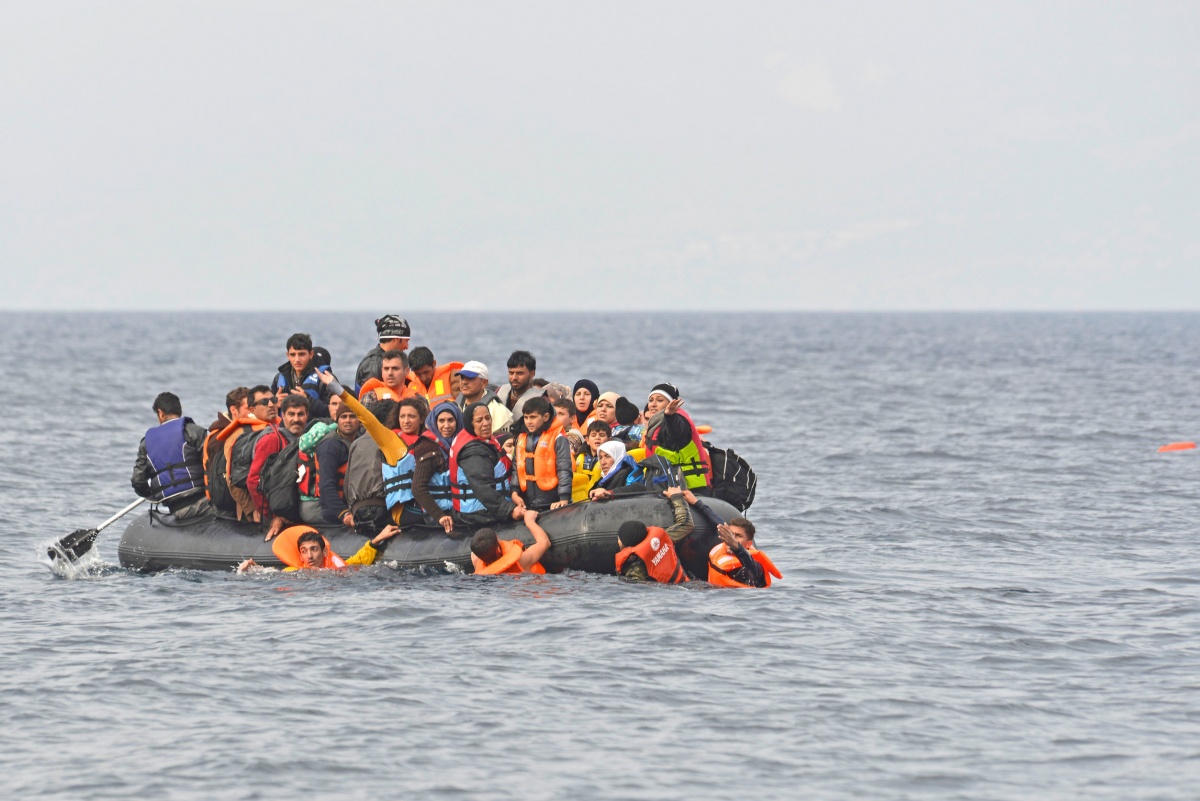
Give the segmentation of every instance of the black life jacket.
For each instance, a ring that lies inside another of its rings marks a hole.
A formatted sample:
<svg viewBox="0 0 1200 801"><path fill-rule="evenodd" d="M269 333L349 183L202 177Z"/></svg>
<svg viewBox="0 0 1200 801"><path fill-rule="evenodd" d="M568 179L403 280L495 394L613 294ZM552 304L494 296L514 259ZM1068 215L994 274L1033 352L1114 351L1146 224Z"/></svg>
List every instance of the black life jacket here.
<svg viewBox="0 0 1200 801"><path fill-rule="evenodd" d="M226 476L226 469L227 463L223 447L217 447L209 459L206 473L207 495L212 505L219 514L237 516L237 504L230 491Z"/></svg>
<svg viewBox="0 0 1200 801"><path fill-rule="evenodd" d="M247 481L252 463L255 448L260 437L269 432L277 432L277 424L274 423L256 431L249 425L242 425L243 430L233 445L228 472L230 484L242 489L247 489Z"/></svg>

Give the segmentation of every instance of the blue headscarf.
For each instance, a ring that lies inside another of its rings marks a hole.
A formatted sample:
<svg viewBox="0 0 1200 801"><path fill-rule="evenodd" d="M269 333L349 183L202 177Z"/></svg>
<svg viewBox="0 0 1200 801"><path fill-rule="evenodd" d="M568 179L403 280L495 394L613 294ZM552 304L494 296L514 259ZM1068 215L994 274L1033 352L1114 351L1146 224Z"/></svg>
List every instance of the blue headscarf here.
<svg viewBox="0 0 1200 801"><path fill-rule="evenodd" d="M436 420L441 413L449 411L454 415L457 425L456 433L464 429L464 419L461 411L455 403L448 401L443 401L435 406L430 412L425 421L426 428L436 439L447 454L451 448L451 441L444 438L437 427Z"/></svg>

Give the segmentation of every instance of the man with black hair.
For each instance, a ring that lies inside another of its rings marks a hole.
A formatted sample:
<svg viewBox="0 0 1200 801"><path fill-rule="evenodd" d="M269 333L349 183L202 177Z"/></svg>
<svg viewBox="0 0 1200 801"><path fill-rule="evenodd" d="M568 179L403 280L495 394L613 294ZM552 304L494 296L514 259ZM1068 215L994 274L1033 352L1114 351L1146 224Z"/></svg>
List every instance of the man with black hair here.
<svg viewBox="0 0 1200 801"><path fill-rule="evenodd" d="M404 398L413 396L417 391L408 385L409 363L407 354L400 350L385 352L382 357L381 379L370 378L360 387L359 400L364 403L379 400L391 400L398 401Z"/></svg>
<svg viewBox="0 0 1200 801"><path fill-rule="evenodd" d="M328 394L317 378L317 365L314 361L314 349L310 335L306 333L295 333L288 338L286 345L288 361L280 366L271 384L271 389L280 403L289 394L305 396L314 402L309 412L320 412L313 416L327 417ZM329 354L321 349L327 358Z"/></svg>
<svg viewBox="0 0 1200 801"><path fill-rule="evenodd" d="M262 472L268 457L281 451L295 439L303 434L307 425L309 406L307 398L301 395L288 395L280 405L280 423L274 423L258 434L254 444L253 457L245 486L263 521L271 519L266 539L270 539L280 532L287 521L282 518L274 517L267 501L261 491Z"/></svg>
<svg viewBox="0 0 1200 801"><path fill-rule="evenodd" d="M622 523L618 530L618 546L620 550L616 557L616 570L619 575L634 580L647 581L651 580L663 583L681 583L689 579L678 559L674 544L692 533L694 525L688 504L697 502L694 495L672 486L664 493L671 503L675 522L665 530L659 527L647 526L641 521L632 520Z"/></svg>
<svg viewBox="0 0 1200 801"><path fill-rule="evenodd" d="M501 387L496 394L515 419L522 419L524 403L531 398L542 396L544 389L533 385L536 369L536 359L529 351L518 351L512 353L507 362L509 382Z"/></svg>
<svg viewBox="0 0 1200 801"><path fill-rule="evenodd" d="M471 539L471 556L475 575L513 574L526 572L544 574L545 570L539 561L552 545L546 532L537 522L538 512L527 509L524 513L524 522L534 537L535 543L528 547L516 539L500 541L495 530L491 528L480 528Z"/></svg>
<svg viewBox="0 0 1200 801"><path fill-rule="evenodd" d="M211 509L204 492L203 455L207 431L191 419L183 417L180 399L171 392L162 392L155 399L151 407L158 420L157 426L148 429L140 444L130 484L137 495L163 504L180 520L206 513Z"/></svg>
<svg viewBox="0 0 1200 801"><path fill-rule="evenodd" d="M451 362L439 365L430 349L423 346L414 349L409 357L410 371L409 384L426 399L430 408L442 402L453 401L460 390L460 380L458 372L465 365L460 362Z"/></svg>
<svg viewBox="0 0 1200 801"><path fill-rule="evenodd" d="M732 587L762 588L771 586L772 578L782 578L780 571L766 555L755 546L755 524L743 517L736 517L726 523L699 500L695 506L709 521L715 523L721 542L709 551L708 581L715 586Z"/></svg>
<svg viewBox="0 0 1200 801"><path fill-rule="evenodd" d="M407 350L411 333L409 325L405 319L391 313L375 320L378 343L362 360L356 371L354 393L358 397L363 385L371 379L382 380L382 360L384 353Z"/></svg>

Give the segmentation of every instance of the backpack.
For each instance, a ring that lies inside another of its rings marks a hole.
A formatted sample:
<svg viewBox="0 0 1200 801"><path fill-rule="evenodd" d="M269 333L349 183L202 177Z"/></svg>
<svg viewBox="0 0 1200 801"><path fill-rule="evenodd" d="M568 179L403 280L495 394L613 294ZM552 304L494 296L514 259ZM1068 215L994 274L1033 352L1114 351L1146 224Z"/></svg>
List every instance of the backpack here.
<svg viewBox="0 0 1200 801"><path fill-rule="evenodd" d="M212 505L219 514L236 516L237 512L237 504L231 493L226 480L226 460L223 448L218 447L208 462L206 474L207 495Z"/></svg>
<svg viewBox="0 0 1200 801"><path fill-rule="evenodd" d="M300 521L300 495L298 486L299 474L299 440L293 440L282 450L267 457L261 472L260 492L274 515L293 521Z"/></svg>
<svg viewBox="0 0 1200 801"><path fill-rule="evenodd" d="M747 461L731 449L716 448L705 440L704 445L708 451L712 465L713 481L712 491L713 496L727 502L743 513L752 505L756 493L757 477Z"/></svg>
<svg viewBox="0 0 1200 801"><path fill-rule="evenodd" d="M631 474L629 484L641 482L648 489L657 489L664 490L673 486L687 488L686 481L679 467L661 456L653 455L638 462L638 470Z"/></svg>
<svg viewBox="0 0 1200 801"><path fill-rule="evenodd" d="M247 481L252 463L256 445L260 436L265 433L275 431L274 427L268 426L257 431L248 431L243 429L235 441L231 453L231 464L228 465L229 483L233 486L243 489L247 489Z"/></svg>

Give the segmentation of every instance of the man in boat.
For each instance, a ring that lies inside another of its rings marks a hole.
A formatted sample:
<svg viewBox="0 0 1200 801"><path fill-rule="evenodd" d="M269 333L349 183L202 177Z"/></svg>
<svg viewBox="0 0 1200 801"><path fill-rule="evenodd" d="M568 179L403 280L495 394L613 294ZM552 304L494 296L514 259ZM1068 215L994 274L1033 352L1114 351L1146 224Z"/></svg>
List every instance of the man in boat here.
<svg viewBox="0 0 1200 801"><path fill-rule="evenodd" d="M388 314L374 321L377 331L378 345L369 352L362 360L356 372L354 392L357 397L363 385L371 379L382 380L382 358L385 353L408 350L410 335L410 327L406 320L396 315Z"/></svg>
<svg viewBox="0 0 1200 801"><path fill-rule="evenodd" d="M399 526L390 525L364 544L354 556L344 560L333 551L328 542L318 531L310 526L293 526L281 532L272 545L272 550L285 564L284 572L319 569L333 569L373 565L389 539L400 532ZM253 558L248 558L238 565L237 573L255 572L270 570L257 564Z"/></svg>
<svg viewBox="0 0 1200 801"><path fill-rule="evenodd" d="M304 469L299 485L301 496L301 515L304 522L313 525L344 525L354 529L355 521L345 500L344 483L347 469L350 447L363 431L353 408L341 404L337 395L330 399L339 401L339 409L334 429L324 431L323 436L314 429L303 436L322 436L309 454L304 451L308 444L302 439L299 460Z"/></svg>
<svg viewBox="0 0 1200 801"><path fill-rule="evenodd" d="M409 362L406 353L401 350L393 350L383 354L381 358L381 379L368 379L360 388L359 400L366 403L376 400L398 400L415 395L416 390L408 386Z"/></svg>
<svg viewBox="0 0 1200 801"><path fill-rule="evenodd" d="M431 349L423 346L414 349L409 358L411 375L409 384L427 400L429 409L444 401L453 401L460 389L460 379L458 371L465 366L460 362L451 362L439 365Z"/></svg>
<svg viewBox="0 0 1200 801"><path fill-rule="evenodd" d="M278 401L282 403L284 397L291 394L304 396L313 402L310 416L321 417L327 416L328 393L317 379L317 366L313 362L314 350L311 337L306 333L295 333L289 337L286 343L287 362L281 365L271 384L271 389L276 395Z"/></svg>
<svg viewBox="0 0 1200 801"><path fill-rule="evenodd" d="M536 359L529 351L514 351L510 356L507 363L509 383L502 386L497 393L501 402L511 413L514 418L518 419L522 417L524 403L531 398L543 396L544 388L534 385L536 369Z"/></svg>
<svg viewBox="0 0 1200 801"><path fill-rule="evenodd" d="M491 528L481 528L474 535L471 542L472 561L475 574L482 575L522 573L526 572L542 574L546 571L539 561L552 545L546 531L537 523L538 511L526 510L523 515L526 526L533 535L536 542L527 548L517 539L500 541L495 530Z"/></svg>
<svg viewBox="0 0 1200 801"><path fill-rule="evenodd" d="M671 504L675 521L669 528L651 527L640 521L627 521L618 528L618 546L620 550L616 557L616 570L619 575L632 580L655 581L662 583L682 583L689 579L678 557L674 544L693 532L694 526L688 503L696 503L695 495L673 486L664 492Z"/></svg>
<svg viewBox="0 0 1200 801"><path fill-rule="evenodd" d="M781 574L770 559L754 545L755 527L747 518L737 517L725 523L710 509L701 502L696 502L695 507L716 525L717 532L722 541L711 550L708 556L708 582L716 586L755 588L770 587L773 578L782 578Z"/></svg>
<svg viewBox="0 0 1200 801"><path fill-rule="evenodd" d="M205 496L202 458L207 431L191 419L183 417L180 399L171 392L163 392L156 397L151 407L159 423L147 431L140 444L131 479L132 488L137 495L164 504L175 517L183 519L207 513L211 508Z"/></svg>
<svg viewBox="0 0 1200 801"><path fill-rule="evenodd" d="M246 487L263 521L270 520L267 540L277 535L288 521L273 516L266 499L261 492L262 471L269 456L281 451L291 442L303 434L307 425L309 406L307 397L293 394L286 397L280 405L280 422L271 424L267 429L259 433L254 444L253 457L246 483Z"/></svg>
<svg viewBox="0 0 1200 801"><path fill-rule="evenodd" d="M513 418L512 414L489 388L489 372L486 365L478 361L468 361L457 371L460 390L454 401L462 411L472 403L482 403L487 407L492 419L492 432L498 435L505 433L510 429Z"/></svg>

